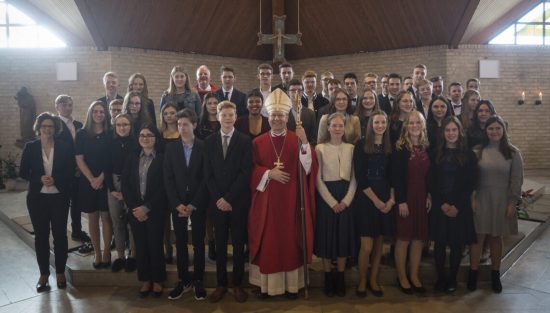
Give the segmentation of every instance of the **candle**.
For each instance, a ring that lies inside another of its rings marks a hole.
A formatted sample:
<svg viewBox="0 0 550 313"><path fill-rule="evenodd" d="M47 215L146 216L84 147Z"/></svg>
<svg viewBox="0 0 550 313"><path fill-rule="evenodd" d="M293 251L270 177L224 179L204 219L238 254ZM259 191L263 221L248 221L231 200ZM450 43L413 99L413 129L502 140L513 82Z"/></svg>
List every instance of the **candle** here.
<svg viewBox="0 0 550 313"><path fill-rule="evenodd" d="M542 101L542 92L539 92L539 101L543 102Z"/></svg>
<svg viewBox="0 0 550 313"><path fill-rule="evenodd" d="M524 101L525 101L525 92L523 91L521 95L521 100Z"/></svg>

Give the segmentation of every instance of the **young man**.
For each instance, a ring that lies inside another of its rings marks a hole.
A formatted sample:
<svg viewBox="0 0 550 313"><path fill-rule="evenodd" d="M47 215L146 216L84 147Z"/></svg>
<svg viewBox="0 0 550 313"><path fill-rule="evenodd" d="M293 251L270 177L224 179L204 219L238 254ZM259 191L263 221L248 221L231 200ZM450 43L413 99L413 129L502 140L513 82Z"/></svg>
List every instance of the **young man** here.
<svg viewBox="0 0 550 313"><path fill-rule="evenodd" d="M442 96L443 94L444 86L444 82L443 77L439 76L437 76L430 79L430 80L433 84L433 97Z"/></svg>
<svg viewBox="0 0 550 313"><path fill-rule="evenodd" d="M432 94L433 87L432 82L426 79L421 79L418 84L418 90L419 98L417 103L416 101L416 110L422 113L425 119L427 119L429 111L429 106L432 99Z"/></svg>
<svg viewBox="0 0 550 313"><path fill-rule="evenodd" d="M279 65L279 73L281 80L281 84L279 84L273 87L273 89L279 88L286 92L287 92L289 82L293 79L294 73L292 66L290 63L285 62Z"/></svg>
<svg viewBox="0 0 550 313"><path fill-rule="evenodd" d="M245 261L244 248L246 237L247 214L250 202L250 194L249 183L252 161L252 146L250 137L235 130L234 124L237 117L235 104L228 101L221 101L217 107L217 116L221 126L220 130L205 139L205 179L209 194L209 205L213 210L213 218L216 242L216 258L217 288L209 297L210 302L219 302L227 291L228 284L227 265L227 247L229 234L231 234L233 249L233 275L234 297L237 302L245 302L248 296L242 287Z"/></svg>
<svg viewBox="0 0 550 313"><path fill-rule="evenodd" d="M208 93L217 91L218 87L211 83L211 73L209 69L206 65L202 65L197 68L196 74L196 78L197 84L193 86L193 90L197 91L200 97L202 103L203 99L204 101L204 96Z"/></svg>
<svg viewBox="0 0 550 313"><path fill-rule="evenodd" d="M328 100L330 100L329 92L328 88L328 84L330 80L334 79L334 75L331 72L327 71L321 75L321 82L323 90L322 91L322 96Z"/></svg>
<svg viewBox="0 0 550 313"><path fill-rule="evenodd" d="M346 73L344 76L344 85L347 92L350 97L352 107L355 108L358 102L357 88L358 84L358 80L357 76L353 73Z"/></svg>
<svg viewBox="0 0 550 313"><path fill-rule="evenodd" d="M378 75L369 72L364 75L363 84L363 89L364 91L368 90L372 90L375 93L377 93L377 85Z"/></svg>
<svg viewBox="0 0 550 313"><path fill-rule="evenodd" d="M388 93L387 97L379 97L379 101L380 107L388 116L390 115L394 104L394 99L401 90L401 85L402 79L400 75L396 73L392 73L388 75L388 88L387 86Z"/></svg>
<svg viewBox="0 0 550 313"><path fill-rule="evenodd" d="M381 82L381 91L379 96L383 97L387 97L388 93L388 82L389 74L384 74L381 79L380 84Z"/></svg>
<svg viewBox="0 0 550 313"><path fill-rule="evenodd" d="M459 82L454 82L449 85L448 93L449 91L449 98L451 102L452 108L453 106L454 115L457 116L461 114L462 108L462 102L461 102L463 95L464 92L463 87Z"/></svg>
<svg viewBox="0 0 550 313"><path fill-rule="evenodd" d="M412 85L408 90L412 93L414 97L416 102L419 102L420 98L420 95L418 90L418 86L420 81L426 78L427 72L427 66L423 64L418 64L414 67L412 77Z"/></svg>
<svg viewBox="0 0 550 313"><path fill-rule="evenodd" d="M221 77L222 87L216 91L217 96L220 101L224 100L228 100L235 104L237 108L237 113L238 117L242 116L246 116L248 113L246 106L246 95L242 92L234 88L234 83L236 78L235 73L233 68L225 66L221 66Z"/></svg>
<svg viewBox="0 0 550 313"><path fill-rule="evenodd" d="M75 140L76 132L83 127L82 123L73 119L72 115L73 109L73 99L68 95L59 95L55 101L55 107L59 117L62 122L62 131L57 135L58 139L62 140L74 146ZM72 240L84 242L90 242L90 237L82 230L81 217L81 211L77 202L78 196L78 180L81 173L75 168L73 185L71 184L72 188L70 194L70 206L71 226L72 232L71 236ZM91 246L84 252L90 252Z"/></svg>
<svg viewBox="0 0 550 313"><path fill-rule="evenodd" d="M103 79L103 83L105 92L105 96L102 97L96 100L103 102L106 106L109 105L112 100L119 99L123 99L123 97L119 95L118 95L117 91L118 85L118 79L116 73L112 72L108 72L104 74Z"/></svg>
<svg viewBox="0 0 550 313"><path fill-rule="evenodd" d="M341 82L337 79L330 79L328 83L328 96L329 96L328 100L330 101L330 98L335 89L340 88L342 87Z"/></svg>
<svg viewBox="0 0 550 313"><path fill-rule="evenodd" d="M259 79L260 85L256 90L260 91L265 99L266 99L273 89L271 88L273 70L272 66L266 63L258 65L257 72L258 70L257 78ZM267 117L269 116L265 107L262 107L261 115Z"/></svg>
<svg viewBox="0 0 550 313"><path fill-rule="evenodd" d="M317 114L318 110L330 103L325 97L320 96L316 93L317 75L313 70L308 70L302 75L302 80L303 86L299 83L300 87L304 87L303 94L301 97L301 101L304 107L308 108ZM289 95L292 101L294 101L293 97ZM295 83L292 85L296 85L296 81Z"/></svg>
<svg viewBox="0 0 550 313"><path fill-rule="evenodd" d="M110 102L108 106L111 119L111 124L113 127L114 128L115 123L114 119L115 119L117 115L121 114L122 110L123 103L123 99L117 99L110 101Z"/></svg>
<svg viewBox="0 0 550 313"><path fill-rule="evenodd" d="M287 129L292 131L296 131L296 125L297 103L295 102L295 98L301 99L301 102L297 105L301 105L301 110L300 117L302 124L302 128L304 129L309 142L314 146L317 138L317 120L315 112L311 109L307 107L307 100L304 101L304 95L303 86L301 82L297 79L293 79L289 84L288 95L292 103L292 107L288 116ZM318 98L324 99L322 96Z"/></svg>
<svg viewBox="0 0 550 313"><path fill-rule="evenodd" d="M165 186L172 217L176 239L178 282L176 286L170 293L168 299L175 300L193 288L195 293L195 299L200 300L206 299L206 292L203 285L203 278L205 263L205 229L207 193L204 177L204 143L193 135L197 124L197 116L193 110L187 108L177 113L177 125L181 140L170 143L166 146L164 158L164 174ZM191 217L192 227L193 263L194 269L192 278L188 270L188 221Z"/></svg>
<svg viewBox="0 0 550 313"><path fill-rule="evenodd" d="M269 113L269 122L272 130L256 138L253 143L253 166L250 185L253 189L252 200L249 213L248 224L250 257L249 278L251 284L261 287L258 295L262 300L270 296L285 294L288 299L297 299L299 289L304 286L302 250L301 222L298 216L300 193L304 195L306 229L302 232L306 235L307 247L306 251L307 263L311 262L313 239L314 202L315 184L318 168L315 152L309 143L303 127L297 127L296 132L288 131L286 127L291 106L290 98L278 88L266 99L265 104ZM299 174L303 177L303 190L298 189Z"/></svg>
<svg viewBox="0 0 550 313"><path fill-rule="evenodd" d="M467 80L466 85L466 89L469 90L475 90L479 92L480 92L480 82L478 78L471 78Z"/></svg>

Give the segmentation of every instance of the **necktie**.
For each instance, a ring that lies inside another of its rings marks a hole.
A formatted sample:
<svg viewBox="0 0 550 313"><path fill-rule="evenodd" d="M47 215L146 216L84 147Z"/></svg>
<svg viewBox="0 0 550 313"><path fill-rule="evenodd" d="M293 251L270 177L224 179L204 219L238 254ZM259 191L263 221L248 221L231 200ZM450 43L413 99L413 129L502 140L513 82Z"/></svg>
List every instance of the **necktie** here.
<svg viewBox="0 0 550 313"><path fill-rule="evenodd" d="M224 135L223 138L223 143L222 147L223 151L223 156L225 160L225 158L227 153L228 145L229 136L228 135Z"/></svg>
<svg viewBox="0 0 550 313"><path fill-rule="evenodd" d="M225 96L224 100L229 100L229 92L227 91L225 92Z"/></svg>

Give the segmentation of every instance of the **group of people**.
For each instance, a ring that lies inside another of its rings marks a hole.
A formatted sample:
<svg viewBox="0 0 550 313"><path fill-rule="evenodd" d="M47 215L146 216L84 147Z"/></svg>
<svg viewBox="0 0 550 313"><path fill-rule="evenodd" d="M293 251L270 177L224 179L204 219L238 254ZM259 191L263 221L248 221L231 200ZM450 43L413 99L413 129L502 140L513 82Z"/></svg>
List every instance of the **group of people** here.
<svg viewBox="0 0 550 313"><path fill-rule="evenodd" d="M292 64L280 64L281 84L271 87L273 68L268 63L258 66L259 87L245 94L234 88L235 70L222 66L220 88L211 83L209 68L203 65L197 69L197 85L191 88L189 76L180 65L171 70L168 88L160 99L160 124L157 128L154 103L148 96L146 78L140 73L131 75L125 97L117 95L118 77L110 71L103 78L106 95L90 104L84 125L72 119L72 97L60 94L54 102L58 115L45 112L39 115L34 126L38 139L25 145L21 161L20 176L29 181L27 204L35 232L36 253L41 275L36 290L48 290L50 223L53 236L58 288L66 287L64 272L67 258L67 219L70 206L88 214L89 230L94 252L93 268L132 271L137 267L140 297L162 296L167 264L173 261L170 233L173 225L176 241L176 261L179 281L167 298L174 300L193 289L196 300L208 298L203 283L206 253L216 261L217 287L208 297L211 302L219 302L228 291L227 246L231 235L233 263L233 296L239 303L248 300L244 285L245 260L249 257L249 282L257 287L258 298L280 295L296 300L313 254L321 259L324 273L324 292L329 296L346 294L345 272L348 259L356 258L359 272L356 296L367 297L367 288L375 297L384 295L378 279L384 240L391 238L399 289L406 294L427 292L418 272L424 245L432 240L437 278L434 290L452 292L457 289L457 274L464 249L469 246L470 265L467 288L475 291L481 252L485 241L491 249L492 289L501 293L500 270L503 237L517 232L516 202L521 199L523 172L521 152L509 142L507 125L489 100L481 100L478 79L468 80L466 93L459 82L450 83L448 98L443 95L443 78L426 79L427 67L421 64L414 67L409 86L403 87L408 79L394 73L383 76L379 92L377 74L365 73L362 96L358 96L358 79L354 73L344 74L343 85L329 72L321 74L322 92L317 94L317 73L307 70L301 80L293 78ZM189 273L188 239L190 223L193 249L193 274ZM111 241L114 235L117 258L111 263ZM449 270L445 270L447 247L450 251Z"/></svg>

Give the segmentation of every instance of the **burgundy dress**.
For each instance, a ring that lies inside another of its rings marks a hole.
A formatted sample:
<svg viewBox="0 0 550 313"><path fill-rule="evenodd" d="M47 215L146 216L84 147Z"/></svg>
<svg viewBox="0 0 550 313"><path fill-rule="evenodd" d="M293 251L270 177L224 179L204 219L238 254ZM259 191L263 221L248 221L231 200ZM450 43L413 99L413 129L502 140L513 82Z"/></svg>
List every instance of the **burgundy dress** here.
<svg viewBox="0 0 550 313"><path fill-rule="evenodd" d="M397 214L396 237L400 240L428 240L428 214L426 205L427 191L427 175L430 164L428 153L420 148L415 146L408 160L407 168L406 195L406 201L410 214L406 217L402 217Z"/></svg>

